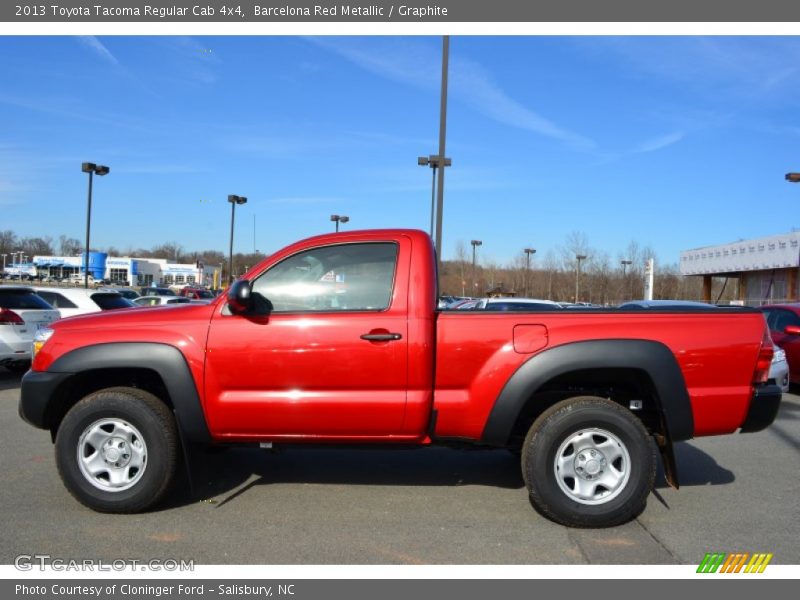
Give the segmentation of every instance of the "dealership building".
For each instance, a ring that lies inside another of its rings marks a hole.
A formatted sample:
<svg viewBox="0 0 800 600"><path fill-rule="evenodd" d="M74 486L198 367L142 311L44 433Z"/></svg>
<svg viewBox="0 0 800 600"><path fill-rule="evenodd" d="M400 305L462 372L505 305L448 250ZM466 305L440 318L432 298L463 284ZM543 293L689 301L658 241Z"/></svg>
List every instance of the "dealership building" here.
<svg viewBox="0 0 800 600"><path fill-rule="evenodd" d="M698 248L681 252L680 259L680 271L682 275L703 277L703 300L712 303L711 290L713 278L733 279L737 290L736 296L738 301L746 305L756 306L776 302L796 302L799 296L798 289L800 262L800 232L791 232L766 237Z"/></svg>
<svg viewBox="0 0 800 600"><path fill-rule="evenodd" d="M220 267L205 266L201 262L185 264L170 262L166 259L121 257L112 257L100 252L89 252L89 273L95 280L107 279L127 285L141 286L160 285L166 286L175 285L197 285L212 286L215 281L220 281ZM34 256L32 263L35 272L26 271L35 276L49 276L57 278L65 278L71 275L84 273L85 257L81 255L68 257L60 256Z"/></svg>

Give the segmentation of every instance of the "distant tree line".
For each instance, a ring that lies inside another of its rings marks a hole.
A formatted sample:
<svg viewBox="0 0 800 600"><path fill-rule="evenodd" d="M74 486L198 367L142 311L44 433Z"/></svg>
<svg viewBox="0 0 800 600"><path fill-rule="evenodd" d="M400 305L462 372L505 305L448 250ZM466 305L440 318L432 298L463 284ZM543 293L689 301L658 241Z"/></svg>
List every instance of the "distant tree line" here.
<svg viewBox="0 0 800 600"><path fill-rule="evenodd" d="M472 267L472 248L462 240L456 244L455 260L443 260L441 278L441 293L445 295L483 297L491 290L499 289L522 296L564 302L589 302L603 305L644 298L645 270L648 259L654 258L654 299L674 299L702 301L702 278L681 276L677 263L663 263L652 248L632 241L615 257L606 251L590 247L586 233L574 232L568 235L563 245L545 252L532 254L530 258L530 269L527 268L527 257L522 248L512 260L505 264L479 258L487 246L479 246L474 274ZM712 291L712 301L727 302L734 299L735 285L724 286L724 282L715 279ZM578 298L576 298L577 256L587 256L581 261ZM622 261L631 262L623 266Z"/></svg>

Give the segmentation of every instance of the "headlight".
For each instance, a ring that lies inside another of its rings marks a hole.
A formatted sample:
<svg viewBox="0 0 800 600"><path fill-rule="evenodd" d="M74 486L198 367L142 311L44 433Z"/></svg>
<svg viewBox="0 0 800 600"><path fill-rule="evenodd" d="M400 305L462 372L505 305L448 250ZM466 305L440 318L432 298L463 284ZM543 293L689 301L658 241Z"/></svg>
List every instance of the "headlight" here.
<svg viewBox="0 0 800 600"><path fill-rule="evenodd" d="M33 348L33 357L41 350L47 340L54 334L54 330L49 328L43 327L38 330L34 337Z"/></svg>
<svg viewBox="0 0 800 600"><path fill-rule="evenodd" d="M786 362L786 355L785 350L779 348L775 348L772 363Z"/></svg>

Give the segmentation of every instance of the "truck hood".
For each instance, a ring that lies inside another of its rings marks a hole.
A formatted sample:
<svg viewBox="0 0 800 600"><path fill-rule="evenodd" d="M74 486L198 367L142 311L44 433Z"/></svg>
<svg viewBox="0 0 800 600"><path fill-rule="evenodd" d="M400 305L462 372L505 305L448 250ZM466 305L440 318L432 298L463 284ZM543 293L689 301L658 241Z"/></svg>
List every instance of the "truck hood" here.
<svg viewBox="0 0 800 600"><path fill-rule="evenodd" d="M53 323L50 327L59 332L63 331L93 329L133 329L144 328L168 324L174 326L180 323L203 321L209 321L215 308L215 303L206 305L198 304L183 304L167 305L159 307L145 307L110 310L63 318Z"/></svg>

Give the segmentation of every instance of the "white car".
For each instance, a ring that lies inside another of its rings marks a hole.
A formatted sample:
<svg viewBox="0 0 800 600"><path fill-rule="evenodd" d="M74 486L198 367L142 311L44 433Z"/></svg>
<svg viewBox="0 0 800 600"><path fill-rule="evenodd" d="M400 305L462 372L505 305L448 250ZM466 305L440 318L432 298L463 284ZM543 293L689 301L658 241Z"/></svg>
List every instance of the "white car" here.
<svg viewBox="0 0 800 600"><path fill-rule="evenodd" d="M769 381L774 381L781 389L783 393L788 393L790 389L790 377L789 366L786 357L786 352L775 344L773 357L768 377Z"/></svg>
<svg viewBox="0 0 800 600"><path fill-rule="evenodd" d="M68 279L69 283L76 286L84 285L85 281L85 275L81 274L72 274ZM93 275L88 275L88 285L93 286L95 282Z"/></svg>
<svg viewBox="0 0 800 600"><path fill-rule="evenodd" d="M34 337L39 329L48 325L59 318L59 312L40 297L29 287L17 286L0 286L0 364L13 372L20 373L26 371L30 365Z"/></svg>
<svg viewBox="0 0 800 600"><path fill-rule="evenodd" d="M194 303L190 298L177 296L154 296L142 296L133 300L134 306L148 307L178 304L190 304Z"/></svg>
<svg viewBox="0 0 800 600"><path fill-rule="evenodd" d="M62 317L68 317L109 310L133 307L137 306L116 291L76 288L60 288L34 287L33 290L49 304L60 312Z"/></svg>

